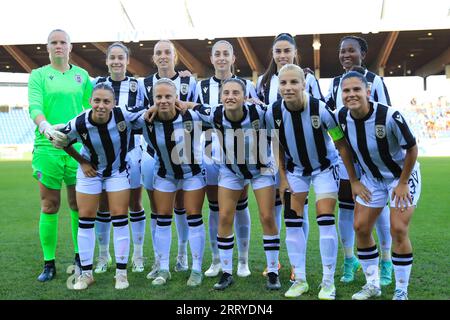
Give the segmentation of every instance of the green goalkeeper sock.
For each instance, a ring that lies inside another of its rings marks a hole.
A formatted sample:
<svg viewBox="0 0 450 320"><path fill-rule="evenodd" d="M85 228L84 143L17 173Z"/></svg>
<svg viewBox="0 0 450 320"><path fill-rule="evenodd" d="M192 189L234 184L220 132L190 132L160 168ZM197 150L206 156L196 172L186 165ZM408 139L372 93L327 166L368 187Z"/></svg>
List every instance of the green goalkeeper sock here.
<svg viewBox="0 0 450 320"><path fill-rule="evenodd" d="M39 225L39 235L41 244L43 251L45 261L50 261L55 259L58 234L58 214L56 213L52 214L48 214L41 211Z"/></svg>
<svg viewBox="0 0 450 320"><path fill-rule="evenodd" d="M72 235L72 239L73 241L75 254L79 253L77 237L78 231L79 215L78 211L70 209L71 215L71 221Z"/></svg>

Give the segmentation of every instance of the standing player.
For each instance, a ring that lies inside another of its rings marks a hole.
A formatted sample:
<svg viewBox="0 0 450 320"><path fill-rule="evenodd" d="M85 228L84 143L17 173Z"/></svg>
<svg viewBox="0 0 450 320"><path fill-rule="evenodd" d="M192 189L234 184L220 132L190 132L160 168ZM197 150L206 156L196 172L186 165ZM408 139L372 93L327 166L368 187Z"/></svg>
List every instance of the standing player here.
<svg viewBox="0 0 450 320"><path fill-rule="evenodd" d="M206 143L203 162L204 167L206 171L207 183L207 195L209 203L209 225L210 245L212 253L212 262L210 268L204 274L208 277L214 277L218 275L221 269L218 245L216 240L219 217L218 192L218 183L219 167L215 160L216 154L219 148L214 132L211 137L211 141ZM197 85L195 102L215 106L221 103L220 94L220 90L224 80L231 78L238 78L233 74L235 58L233 51L233 47L228 41L220 40L213 45L210 58L215 70L215 75L198 83ZM245 186L236 207L235 226L238 248L238 269L237 274L241 277L248 277L251 273L248 266L248 252L249 248L251 223L248 202L247 186ZM245 98L257 98L255 88L250 80L241 79L245 84Z"/></svg>
<svg viewBox="0 0 450 320"><path fill-rule="evenodd" d="M153 95L154 84L161 78L167 78L172 80L176 86L178 99L182 101L193 101L195 93L196 81L194 77L186 74L186 72L179 72L174 69L177 61L177 54L174 44L168 40L160 40L155 45L152 59L158 70L158 72L145 78L141 83L144 87L145 100L144 105L149 107L154 104ZM174 211L175 215L175 220L178 237L178 249L177 260L174 269L177 272L188 270L187 244L189 236L189 227L185 209L183 203L183 191L180 189L177 193ZM152 169L155 162L154 155L154 150L147 146L142 159L142 167L143 183L151 200L153 189L153 176ZM157 217L152 211L151 220L151 227L155 260L152 269L147 277L153 280L159 269L159 265L156 248L154 242L154 236L156 229L157 221Z"/></svg>
<svg viewBox="0 0 450 320"><path fill-rule="evenodd" d="M113 227L113 234L116 265L115 289L126 289L129 285L127 278L127 267L130 245L130 233L128 225L128 207L130 196L130 182L128 176L128 148L132 124L143 112L144 108L126 107L115 107L115 100L114 89L106 83L100 83L94 87L91 100L92 110L86 111L70 121L65 128L60 130L66 135L68 147L64 148L69 154L80 163L77 173L76 196L80 214L78 232L78 238L82 272L74 284L73 289L78 290L87 289L94 281L92 272L95 243L95 237L94 224L102 190L106 191ZM70 146L77 141L82 142L83 146L80 153ZM54 139L54 146L62 145L60 141Z"/></svg>
<svg viewBox="0 0 450 320"><path fill-rule="evenodd" d="M295 39L293 36L287 33L281 33L274 39L271 50L271 60L269 66L263 75L258 78L257 85L257 93L259 98L267 105L273 103L281 98L279 90L279 81L278 72L285 64L294 64L299 65L300 61ZM305 80L305 91L316 99L324 100L317 80L312 73L307 73ZM279 177L277 172L277 192L275 210L277 226L281 231L281 214L282 206L278 188L279 181ZM308 206L308 197L305 201L303 221L302 227L305 235L306 244L308 239L309 231ZM294 274L291 272L291 280L294 280Z"/></svg>
<svg viewBox="0 0 450 320"><path fill-rule="evenodd" d="M224 290L233 283L232 271L233 267L233 252L234 242L233 223L236 212L236 207L246 186L251 183L258 205L260 219L263 231L263 241L267 264L268 274L266 288L270 290L277 290L281 288L278 273L278 260L280 239L274 217L275 192L273 171L271 167L272 161L269 143L265 133L264 118L265 111L263 107L246 104L246 84L238 78L228 78L222 82L220 101L224 103L214 107L197 106L193 108L204 122L210 123L217 132L217 140L223 152L219 166L218 187L219 220L217 238L221 267L223 272L219 282L214 285L215 290Z"/></svg>
<svg viewBox="0 0 450 320"><path fill-rule="evenodd" d="M158 255L160 268L151 284L158 286L166 284L171 277L169 269L171 238L171 224L175 198L178 190L183 190L183 200L186 210L189 229L189 241L192 257L192 270L186 285L193 287L200 285L203 277L202 270L202 264L205 242L205 230L202 217L202 209L205 193L205 181L202 173L200 144L194 138L200 138L202 127L198 116L192 110L182 114L176 109L175 103L177 98L177 88L173 81L163 77L153 84L153 96L154 106L148 110L148 115L152 112L156 114L153 121L144 121L144 118L139 119L139 123L143 125L144 137L147 143L154 149L156 154L154 172L153 189L153 196L156 208L157 222L155 236L155 247Z"/></svg>
<svg viewBox="0 0 450 320"><path fill-rule="evenodd" d="M411 132L404 117L397 109L370 100L371 94L366 77L357 72L348 72L342 79L341 83L342 99L345 105L337 114L338 120L363 170L361 181L367 188L369 197L356 197L355 214L354 222L357 239L358 256L365 274L367 283L360 292L353 295L351 299L364 300L381 295L378 267L379 254L372 235L373 226L388 200L390 201L390 210L391 232L393 243L392 262L393 260L396 285L393 300L408 300L407 290L413 261L412 246L408 235L409 223L420 195L421 181L419 166L417 159L418 149L415 138Z"/></svg>
<svg viewBox="0 0 450 320"><path fill-rule="evenodd" d="M336 121L332 112L328 110L325 103L309 95L304 92L305 80L303 71L298 65L288 64L280 68L279 75L281 99L270 105L266 113L266 124L268 130L275 129L275 138L280 147L279 159L280 179L280 192L285 201L286 244L291 264L294 270L295 281L289 290L285 293L285 297L296 297L308 291L309 287L306 281L306 238L301 228L305 200L312 184L316 194L316 210L320 236L320 252L322 260L323 272L321 287L318 297L322 300L334 300L336 292L334 278L338 246L338 239L335 225L334 212L338 193L337 153L332 141L346 160L345 165L354 181L356 176L351 158L351 152L342 132ZM291 197L283 197L288 191Z"/></svg>
<svg viewBox="0 0 450 320"><path fill-rule="evenodd" d="M345 283L353 281L355 272L360 268L360 264L354 255L354 236L355 232L353 228L354 212L354 203L351 192L350 184L344 167L340 160L340 173L339 202L338 214L339 220L339 232L344 251L344 273L340 280ZM380 241L382 257L381 262L381 285L389 285L392 280L391 246L392 240L390 233L389 208L386 206L377 220L376 225L377 234ZM368 51L368 45L364 39L356 36L346 36L340 40L339 55L339 60L346 73L356 67L361 67L363 61ZM371 94L370 97L371 101L379 102L386 105L390 105L390 99L382 78L371 72L366 69L363 69L364 76L368 82ZM326 100L328 106L333 110L340 110L343 106L343 101L341 97L341 83L343 75L334 78L331 84Z"/></svg>
<svg viewBox="0 0 450 320"><path fill-rule="evenodd" d="M56 133L52 125L64 123L80 113L85 108L89 108L89 100L92 89L88 73L83 69L69 63L69 55L72 49L69 36L65 31L57 29L50 32L47 43L47 50L49 54L50 64L32 71L29 79L28 90L30 116L36 125L35 138L32 165L34 177L38 180L41 202L41 209L39 225L39 235L44 257L44 269L37 279L42 282L52 280L56 274L55 259L58 234L58 212L60 207L61 195L60 191L63 180L67 188L67 196L71 215L72 235L75 253L75 262L79 267L79 260L77 240L78 220L78 209L75 194L76 173L77 163L69 156L60 150L56 150L47 139Z"/></svg>
<svg viewBox="0 0 450 320"><path fill-rule="evenodd" d="M129 155L128 163L129 167L130 183L130 203L129 205L133 244L132 269L133 272L143 272L144 268L143 246L145 234L146 218L144 209L142 205L140 165L142 154L139 131L133 130L131 133L128 151ZM106 64L109 70L110 76L106 77L99 77L94 80L92 84L104 83L108 84L113 88L115 95L115 105L121 107L126 106L131 107L143 104L144 94L136 78L132 77L126 76L127 66L129 63L129 49L119 41L110 45L107 50L106 57ZM112 261L109 251L109 246L111 222L111 218L108 207L108 201L105 190L102 194L100 202L99 210L97 214L95 226L97 240L99 244L99 255L95 273L101 273L106 272L108 266Z"/></svg>

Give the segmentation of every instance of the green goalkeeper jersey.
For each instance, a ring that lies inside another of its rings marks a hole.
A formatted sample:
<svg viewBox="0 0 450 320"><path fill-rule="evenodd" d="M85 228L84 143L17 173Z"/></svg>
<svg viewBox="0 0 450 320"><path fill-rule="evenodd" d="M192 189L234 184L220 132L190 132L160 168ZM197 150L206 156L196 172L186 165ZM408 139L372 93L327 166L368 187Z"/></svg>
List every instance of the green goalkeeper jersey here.
<svg viewBox="0 0 450 320"><path fill-rule="evenodd" d="M63 73L55 69L51 65L47 65L40 68L33 70L29 78L28 87L29 111L31 119L34 120L38 115L42 114L50 124L66 124L84 110L90 107L89 102L92 92L92 85L88 73L83 69L74 65L70 65L70 69ZM40 151L65 154L63 150L56 149L36 127L35 134L35 151Z"/></svg>

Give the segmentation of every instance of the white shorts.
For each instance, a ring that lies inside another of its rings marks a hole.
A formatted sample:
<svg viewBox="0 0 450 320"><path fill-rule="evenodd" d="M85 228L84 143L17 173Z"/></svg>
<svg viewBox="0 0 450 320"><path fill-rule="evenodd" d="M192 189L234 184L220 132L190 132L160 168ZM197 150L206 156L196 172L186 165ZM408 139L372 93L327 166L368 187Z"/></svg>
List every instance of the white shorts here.
<svg viewBox="0 0 450 320"><path fill-rule="evenodd" d="M76 191L81 193L90 194L101 194L103 189L107 192L115 192L130 189L130 183L128 174L127 169L120 173L118 171L114 173L109 177L86 177L80 167L79 167L77 171Z"/></svg>
<svg viewBox="0 0 450 320"><path fill-rule="evenodd" d="M338 155L339 174L340 179L345 180L349 180L349 178L348 173L344 164L341 157L339 156ZM359 164L355 162L354 165L355 170L357 178L359 179L361 176L361 169Z"/></svg>
<svg viewBox="0 0 450 320"><path fill-rule="evenodd" d="M153 191L154 173L156 161L149 153L145 151L145 152L142 153L141 166L141 172L142 184L144 188L148 190Z"/></svg>
<svg viewBox="0 0 450 320"><path fill-rule="evenodd" d="M142 149L140 145L136 145L128 154L129 173L130 175L130 185L131 189L141 188L141 167Z"/></svg>
<svg viewBox="0 0 450 320"><path fill-rule="evenodd" d="M204 170L205 168L206 184L209 185L213 185L217 186L218 184L219 173L220 165L211 161L212 162L204 162L203 165Z"/></svg>
<svg viewBox="0 0 450 320"><path fill-rule="evenodd" d="M390 207L395 207L395 200L391 202L392 193L394 189L398 184L399 179L375 179L367 175L363 174L360 181L371 193L371 199L370 203L366 203L358 196L356 197L356 201L361 204L368 207L381 208L385 206L389 199ZM420 166L417 161L416 164L411 174L410 178L408 182L410 194L413 201L412 205L409 202L405 205L409 206L416 206L420 196L421 190L421 183Z"/></svg>
<svg viewBox="0 0 450 320"><path fill-rule="evenodd" d="M258 177L251 179L247 179L241 178L237 176L229 169L225 165L221 165L219 168L218 186L234 190L243 190L247 184L251 183L253 190L257 190L263 188L275 185L275 179L273 175L259 175Z"/></svg>
<svg viewBox="0 0 450 320"><path fill-rule="evenodd" d="M154 175L153 188L159 191L164 192L174 192L178 190L191 191L201 189L205 187L206 183L203 174L200 173L196 175L185 179L176 179L167 177L165 178L160 177L156 174Z"/></svg>
<svg viewBox="0 0 450 320"><path fill-rule="evenodd" d="M287 179L290 187L294 194L295 193L308 192L312 183L314 190L316 195L320 194L329 193L333 193L338 192L339 180L338 165L336 164L325 170L310 176L302 176L299 168L294 166L294 172L286 172Z"/></svg>

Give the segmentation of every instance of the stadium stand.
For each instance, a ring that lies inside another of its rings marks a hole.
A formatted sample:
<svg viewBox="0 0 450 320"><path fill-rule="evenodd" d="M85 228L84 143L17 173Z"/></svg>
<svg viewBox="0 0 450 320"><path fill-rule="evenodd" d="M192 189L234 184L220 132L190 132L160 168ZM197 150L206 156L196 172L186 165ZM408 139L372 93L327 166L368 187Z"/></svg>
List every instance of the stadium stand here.
<svg viewBox="0 0 450 320"><path fill-rule="evenodd" d="M29 117L27 108L13 108L9 108L7 112L0 112L0 145L23 144L33 144L35 125Z"/></svg>

